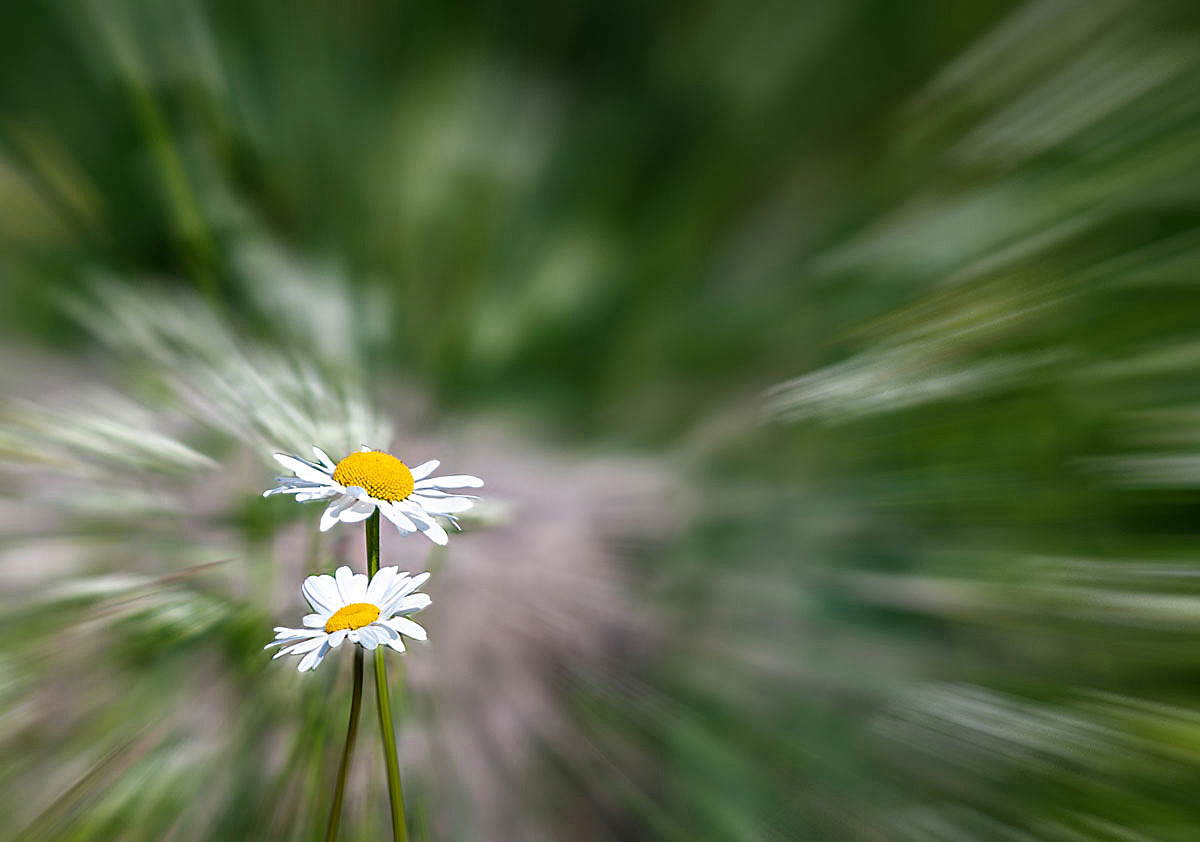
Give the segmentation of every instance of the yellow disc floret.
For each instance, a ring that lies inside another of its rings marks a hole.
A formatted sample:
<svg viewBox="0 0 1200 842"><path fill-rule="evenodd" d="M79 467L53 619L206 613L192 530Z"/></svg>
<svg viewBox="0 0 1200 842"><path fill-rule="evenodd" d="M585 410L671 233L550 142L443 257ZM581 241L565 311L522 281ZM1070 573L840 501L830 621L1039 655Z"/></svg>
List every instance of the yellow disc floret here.
<svg viewBox="0 0 1200 842"><path fill-rule="evenodd" d="M368 603L353 603L343 607L331 616L325 625L325 633L331 633L342 630L355 630L367 626L376 620L380 614L380 609L375 605Z"/></svg>
<svg viewBox="0 0 1200 842"><path fill-rule="evenodd" d="M392 455L377 451L352 453L337 464L333 474L334 481L344 486L357 486L365 489L370 496L379 500L396 501L406 499L414 490L414 480L411 472L405 464Z"/></svg>

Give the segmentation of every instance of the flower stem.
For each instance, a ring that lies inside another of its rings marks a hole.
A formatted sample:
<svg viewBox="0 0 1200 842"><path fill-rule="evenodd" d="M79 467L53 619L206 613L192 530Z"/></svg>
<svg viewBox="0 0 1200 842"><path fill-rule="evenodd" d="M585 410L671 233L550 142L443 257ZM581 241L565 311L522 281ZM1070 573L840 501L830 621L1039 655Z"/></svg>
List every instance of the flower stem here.
<svg viewBox="0 0 1200 842"><path fill-rule="evenodd" d="M337 776L337 781L326 834L326 842L332 842L336 839L341 813L348 770L357 734L362 695L364 671L363 649L356 647L353 672L353 690L346 741L342 754Z"/></svg>
<svg viewBox="0 0 1200 842"><path fill-rule="evenodd" d="M380 511L376 509L367 520L365 526L367 573L369 581L378 572L380 561Z"/></svg>
<svg viewBox="0 0 1200 842"><path fill-rule="evenodd" d="M387 772L390 804L393 824L393 842L406 842L407 838L403 800L396 745L388 695L388 689L383 650L379 647L375 653L375 675L376 691Z"/></svg>
<svg viewBox="0 0 1200 842"><path fill-rule="evenodd" d="M407 834L395 737L390 705L383 647L378 647L374 654L375 685L380 724L380 733L383 746L387 776L394 842L406 842ZM378 572L380 551L380 514L377 508L365 523L368 576L372 577Z"/></svg>

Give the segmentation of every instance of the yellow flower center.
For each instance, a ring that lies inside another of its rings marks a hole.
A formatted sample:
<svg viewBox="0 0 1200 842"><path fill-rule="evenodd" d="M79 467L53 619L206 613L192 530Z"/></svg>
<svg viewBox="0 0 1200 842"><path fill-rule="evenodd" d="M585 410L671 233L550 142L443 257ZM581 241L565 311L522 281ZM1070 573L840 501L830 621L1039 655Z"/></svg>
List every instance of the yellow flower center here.
<svg viewBox="0 0 1200 842"><path fill-rule="evenodd" d="M368 603L355 603L344 606L331 616L324 627L327 634L342 630L355 630L368 625L375 621L380 615L380 609L375 605Z"/></svg>
<svg viewBox="0 0 1200 842"><path fill-rule="evenodd" d="M357 486L365 489L370 496L384 501L396 501L406 499L414 490L414 479L408 467L396 457L379 451L352 453L338 463L333 474L333 480L344 486Z"/></svg>

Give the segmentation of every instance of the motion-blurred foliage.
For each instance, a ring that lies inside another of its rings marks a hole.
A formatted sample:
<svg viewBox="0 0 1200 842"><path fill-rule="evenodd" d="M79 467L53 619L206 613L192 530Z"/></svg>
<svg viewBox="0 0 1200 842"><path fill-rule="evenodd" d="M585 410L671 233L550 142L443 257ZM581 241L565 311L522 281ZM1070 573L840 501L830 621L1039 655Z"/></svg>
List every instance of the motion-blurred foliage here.
<svg viewBox="0 0 1200 842"><path fill-rule="evenodd" d="M3 281L0 557L0 823L29 839L310 839L320 832L346 703L344 670L298 678L259 653L301 573L322 569L344 548L298 525L312 517L256 498L270 483L269 450L435 441L458 454L491 454L490 503L445 558L437 558L430 648L413 648L403 747L416 838L1194 842L1200 777L1200 568L1196 560L1200 459L1200 6L1183 0L1034 0L527 4L117 2L0 5L0 277ZM345 838L374 839L386 817L369 736L352 779ZM509 570L530 602L519 621L464 633L483 618ZM403 544L394 560L425 565L424 548Z"/></svg>

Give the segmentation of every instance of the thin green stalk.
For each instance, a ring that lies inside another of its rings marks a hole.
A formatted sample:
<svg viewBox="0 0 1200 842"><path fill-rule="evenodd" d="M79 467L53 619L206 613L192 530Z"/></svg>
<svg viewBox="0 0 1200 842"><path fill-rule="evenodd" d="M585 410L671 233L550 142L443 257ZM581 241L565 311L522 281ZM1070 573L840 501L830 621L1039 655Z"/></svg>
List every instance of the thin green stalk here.
<svg viewBox="0 0 1200 842"><path fill-rule="evenodd" d="M385 758L394 842L408 842L397 753L389 697L383 647L375 649L375 685L380 724L380 732ZM368 576L374 576L379 568L380 544L380 514L377 508L365 524Z"/></svg>
<svg viewBox="0 0 1200 842"><path fill-rule="evenodd" d="M363 649L355 647L353 678L353 690L346 741L338 770L336 787L326 835L326 842L334 842L338 830L348 770L357 734L362 695L364 672L364 664Z"/></svg>
<svg viewBox="0 0 1200 842"><path fill-rule="evenodd" d="M379 569L380 557L380 511L377 508L367 520L365 526L367 571L368 579L372 579Z"/></svg>
<svg viewBox="0 0 1200 842"><path fill-rule="evenodd" d="M379 711L381 736L383 741L388 780L389 797L393 824L393 842L406 842L407 838L403 798L393 726L388 695L388 689L383 650L379 647L375 653L375 676L376 692Z"/></svg>

